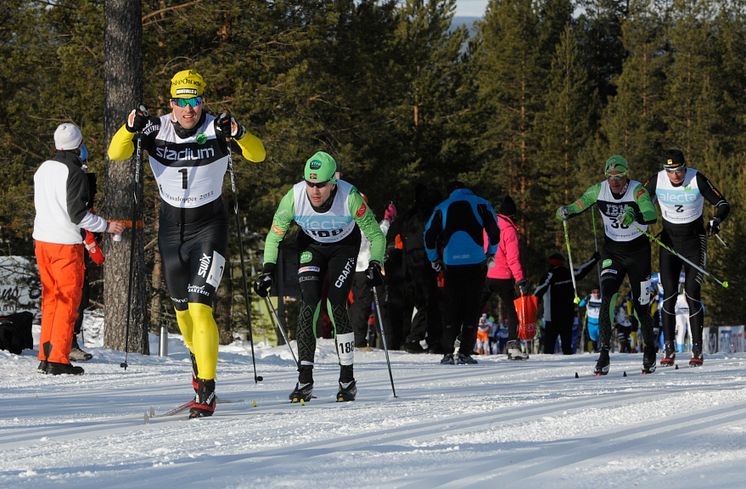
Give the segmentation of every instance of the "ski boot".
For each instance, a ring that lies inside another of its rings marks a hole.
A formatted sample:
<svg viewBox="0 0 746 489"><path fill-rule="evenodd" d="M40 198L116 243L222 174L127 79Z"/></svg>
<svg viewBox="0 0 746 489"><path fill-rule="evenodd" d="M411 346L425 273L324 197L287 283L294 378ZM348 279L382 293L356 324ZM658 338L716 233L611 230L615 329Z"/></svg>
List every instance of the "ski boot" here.
<svg viewBox="0 0 746 489"><path fill-rule="evenodd" d="M81 375L84 373L84 369L81 367L73 365L69 363L48 362L47 365L46 373L52 375L70 374L71 375Z"/></svg>
<svg viewBox="0 0 746 489"><path fill-rule="evenodd" d="M454 365L454 357L452 353L446 353L441 360L440 363L446 365Z"/></svg>
<svg viewBox="0 0 746 489"><path fill-rule="evenodd" d="M609 370L610 362L609 351L608 347L601 347L599 357L595 366L594 371L594 375L599 376L603 376L608 374Z"/></svg>
<svg viewBox="0 0 746 489"><path fill-rule="evenodd" d="M656 355L655 346L651 345L649 346L645 346L643 352L643 361L642 374L650 374L656 371Z"/></svg>
<svg viewBox="0 0 746 489"><path fill-rule="evenodd" d="M419 354L426 353L428 350L427 342L424 340L413 340L405 343L404 348L407 353L415 354Z"/></svg>
<svg viewBox="0 0 746 489"><path fill-rule="evenodd" d="M692 356L689 362L689 367L698 367L703 365L703 358L702 349L701 345L695 344L692 347Z"/></svg>
<svg viewBox="0 0 746 489"><path fill-rule="evenodd" d="M190 358L192 366L192 385L196 395L198 395L198 390L199 388L197 380L198 376L198 371L196 359L193 353L190 352Z"/></svg>
<svg viewBox="0 0 746 489"><path fill-rule="evenodd" d="M208 380L197 378L196 381L198 386L194 401L191 402L189 417L190 419L202 417L209 417L214 413L216 404L215 387L215 380L213 379Z"/></svg>
<svg viewBox="0 0 746 489"><path fill-rule="evenodd" d="M506 343L507 356L508 360L527 360L530 356L522 351L520 342L517 340L511 340Z"/></svg>
<svg viewBox="0 0 746 489"><path fill-rule="evenodd" d="M339 382L339 390L336 397L336 402L345 402L354 401L357 393L356 382L357 381L353 380L349 382Z"/></svg>
<svg viewBox="0 0 746 489"><path fill-rule="evenodd" d="M47 374L48 366L48 361L44 360L41 360L37 368L40 372L40 373Z"/></svg>
<svg viewBox="0 0 746 489"><path fill-rule="evenodd" d="M664 358L660 361L660 365L663 367L669 366L673 366L675 362L676 351L673 343L666 342L664 348Z"/></svg>
<svg viewBox="0 0 746 489"><path fill-rule="evenodd" d="M307 402L312 399L313 381L301 384L300 382L296 383L295 389L291 393L289 396L290 403L294 403Z"/></svg>
<svg viewBox="0 0 746 489"><path fill-rule="evenodd" d="M457 356L456 363L460 365L475 364L479 363L470 355L464 354L460 352L459 352Z"/></svg>
<svg viewBox="0 0 746 489"><path fill-rule="evenodd" d="M87 361L93 358L92 354L84 351L80 347L77 340L77 335L74 335L73 338L71 350L69 356L69 360L82 361Z"/></svg>

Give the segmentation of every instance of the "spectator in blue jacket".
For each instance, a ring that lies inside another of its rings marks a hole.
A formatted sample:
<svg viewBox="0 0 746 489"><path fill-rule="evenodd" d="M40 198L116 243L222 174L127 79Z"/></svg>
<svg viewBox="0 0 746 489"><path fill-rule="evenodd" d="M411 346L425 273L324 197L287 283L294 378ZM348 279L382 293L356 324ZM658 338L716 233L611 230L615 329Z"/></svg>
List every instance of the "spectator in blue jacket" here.
<svg viewBox="0 0 746 489"><path fill-rule="evenodd" d="M434 270L444 272L444 289L446 305L445 325L442 336L442 345L445 352L441 364L477 364L471 356L476 342L477 323L481 309L481 298L488 267L492 262L499 242L500 233L493 208L487 200L476 195L461 182L454 182L449 189L449 196L435 208L425 227L424 236L426 254ZM460 336L457 357L454 359L455 339ZM489 244L484 246L485 232Z"/></svg>

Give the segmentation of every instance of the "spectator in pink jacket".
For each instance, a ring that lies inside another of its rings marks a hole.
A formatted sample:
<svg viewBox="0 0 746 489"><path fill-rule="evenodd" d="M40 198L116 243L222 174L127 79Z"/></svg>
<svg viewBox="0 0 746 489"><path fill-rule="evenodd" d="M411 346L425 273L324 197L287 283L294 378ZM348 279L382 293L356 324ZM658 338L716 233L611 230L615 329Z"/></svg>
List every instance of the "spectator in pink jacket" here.
<svg viewBox="0 0 746 489"><path fill-rule="evenodd" d="M496 214L500 231L500 240L494 259L494 265L488 268L486 283L482 300L483 310L488 307L488 303L493 293L497 293L500 300L500 313L502 319L507 319L508 330L507 357L513 360L523 360L528 359L528 354L522 351L521 344L518 340L518 320L514 305L515 295L515 286L518 286L522 294L527 294L528 285L524 276L520 260L518 232L513 220L516 213L516 205L510 196L505 196Z"/></svg>

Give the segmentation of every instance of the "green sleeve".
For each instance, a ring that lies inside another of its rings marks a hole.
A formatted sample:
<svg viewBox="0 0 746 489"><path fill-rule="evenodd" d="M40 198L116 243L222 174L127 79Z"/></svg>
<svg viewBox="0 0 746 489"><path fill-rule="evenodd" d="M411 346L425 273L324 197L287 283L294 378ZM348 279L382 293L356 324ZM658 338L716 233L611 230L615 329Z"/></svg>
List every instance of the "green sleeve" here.
<svg viewBox="0 0 746 489"><path fill-rule="evenodd" d="M643 224L652 224L656 222L657 218L657 212L650 196L650 195L646 189L642 184L637 184L633 191L634 197L640 212L641 217L637 215L637 220L641 220Z"/></svg>
<svg viewBox="0 0 746 489"><path fill-rule="evenodd" d="M370 260L377 261L383 265L385 248L385 238L373 213L366 204L356 188L353 188L348 197L348 208L362 232L371 243L371 256Z"/></svg>
<svg viewBox="0 0 746 489"><path fill-rule="evenodd" d="M570 215L580 214L590 208L596 203L600 191L601 181L588 188L580 198L567 206Z"/></svg>
<svg viewBox="0 0 746 489"><path fill-rule="evenodd" d="M294 193L292 187L282 199L274 216L272 224L266 238L265 243L263 263L267 263L276 264L278 255L279 246L292 222L294 218Z"/></svg>

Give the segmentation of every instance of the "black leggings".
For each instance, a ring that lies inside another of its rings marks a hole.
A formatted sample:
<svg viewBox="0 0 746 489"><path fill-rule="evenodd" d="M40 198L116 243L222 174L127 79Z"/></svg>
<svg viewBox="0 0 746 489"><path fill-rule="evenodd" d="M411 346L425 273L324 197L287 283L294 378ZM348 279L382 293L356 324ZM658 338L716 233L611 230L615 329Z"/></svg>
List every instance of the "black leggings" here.
<svg viewBox="0 0 746 489"><path fill-rule="evenodd" d="M442 343L445 353L453 352L455 339L460 333L460 342L459 353L469 355L473 354L477 331L477 324L482 304L481 300L486 274L486 268L485 264L453 266L446 267L444 276L445 284L445 295L447 311L445 325L442 337Z"/></svg>
<svg viewBox="0 0 746 489"><path fill-rule="evenodd" d="M173 223L161 217L158 240L167 288L176 309L180 311L187 310L189 302L212 306L214 295L224 271L227 240L227 220L224 210L210 219L182 224Z"/></svg>
<svg viewBox="0 0 746 489"><path fill-rule="evenodd" d="M554 354L557 337L560 337L562 352L565 356L573 354L572 341L572 330L574 317L565 318L553 317L551 321L545 321L543 344L543 353L548 354Z"/></svg>
<svg viewBox="0 0 746 489"><path fill-rule="evenodd" d="M371 305L373 301L373 293L365 272L355 272L352 279L352 290L354 303L349 306L348 312L351 326L355 335L355 347L365 347L369 345L367 340L369 327L369 318L371 314Z"/></svg>
<svg viewBox="0 0 746 489"><path fill-rule="evenodd" d="M338 243L326 244L319 243L302 233L298 236L298 278L301 297L297 328L297 338L301 368L306 367L312 368L314 360L316 344L316 325L320 312L324 276L329 275L329 288L327 294L329 316L333 323L339 356L341 365L349 367L347 373L350 377L340 380L345 381L351 380L352 362L352 351L354 347L354 337L347 310L347 299L355 272L355 266L360 244L360 233L354 232ZM307 369L302 369L302 374L310 374ZM303 377L300 382L308 382L310 379Z"/></svg>
<svg viewBox="0 0 746 489"><path fill-rule="evenodd" d="M647 240L628 251L615 250L611 252L604 250L601 275L601 283L602 303L599 320L599 348L610 348L613 317L612 309L616 306L617 293L626 275L628 274L634 308L641 323L641 330L645 346L655 346L652 320L648 308L652 296L649 284L651 266L650 261L650 245ZM647 288L642 290L643 284Z"/></svg>
<svg viewBox="0 0 746 489"><path fill-rule="evenodd" d="M689 311L689 315L692 338L692 344L702 345L702 340L704 309L701 299L701 284L703 280L703 274L661 247L660 254L661 281L664 292L664 299L662 309L662 321L665 343L675 343L675 307L677 299L680 273L683 267L685 278L684 288ZM664 231L662 235L662 241L682 256L703 268L705 267L707 251L706 235L701 234L684 238L673 238Z"/></svg>
<svg viewBox="0 0 746 489"><path fill-rule="evenodd" d="M410 343L417 343L426 338L430 346L434 346L440 340L441 330L441 316L438 301L439 294L436 275L426 257L424 251L417 250L413 252L409 252L405 255L406 281L406 295L408 299L405 314L412 318L409 332L406 341ZM412 317L413 308L417 308L416 314Z"/></svg>

